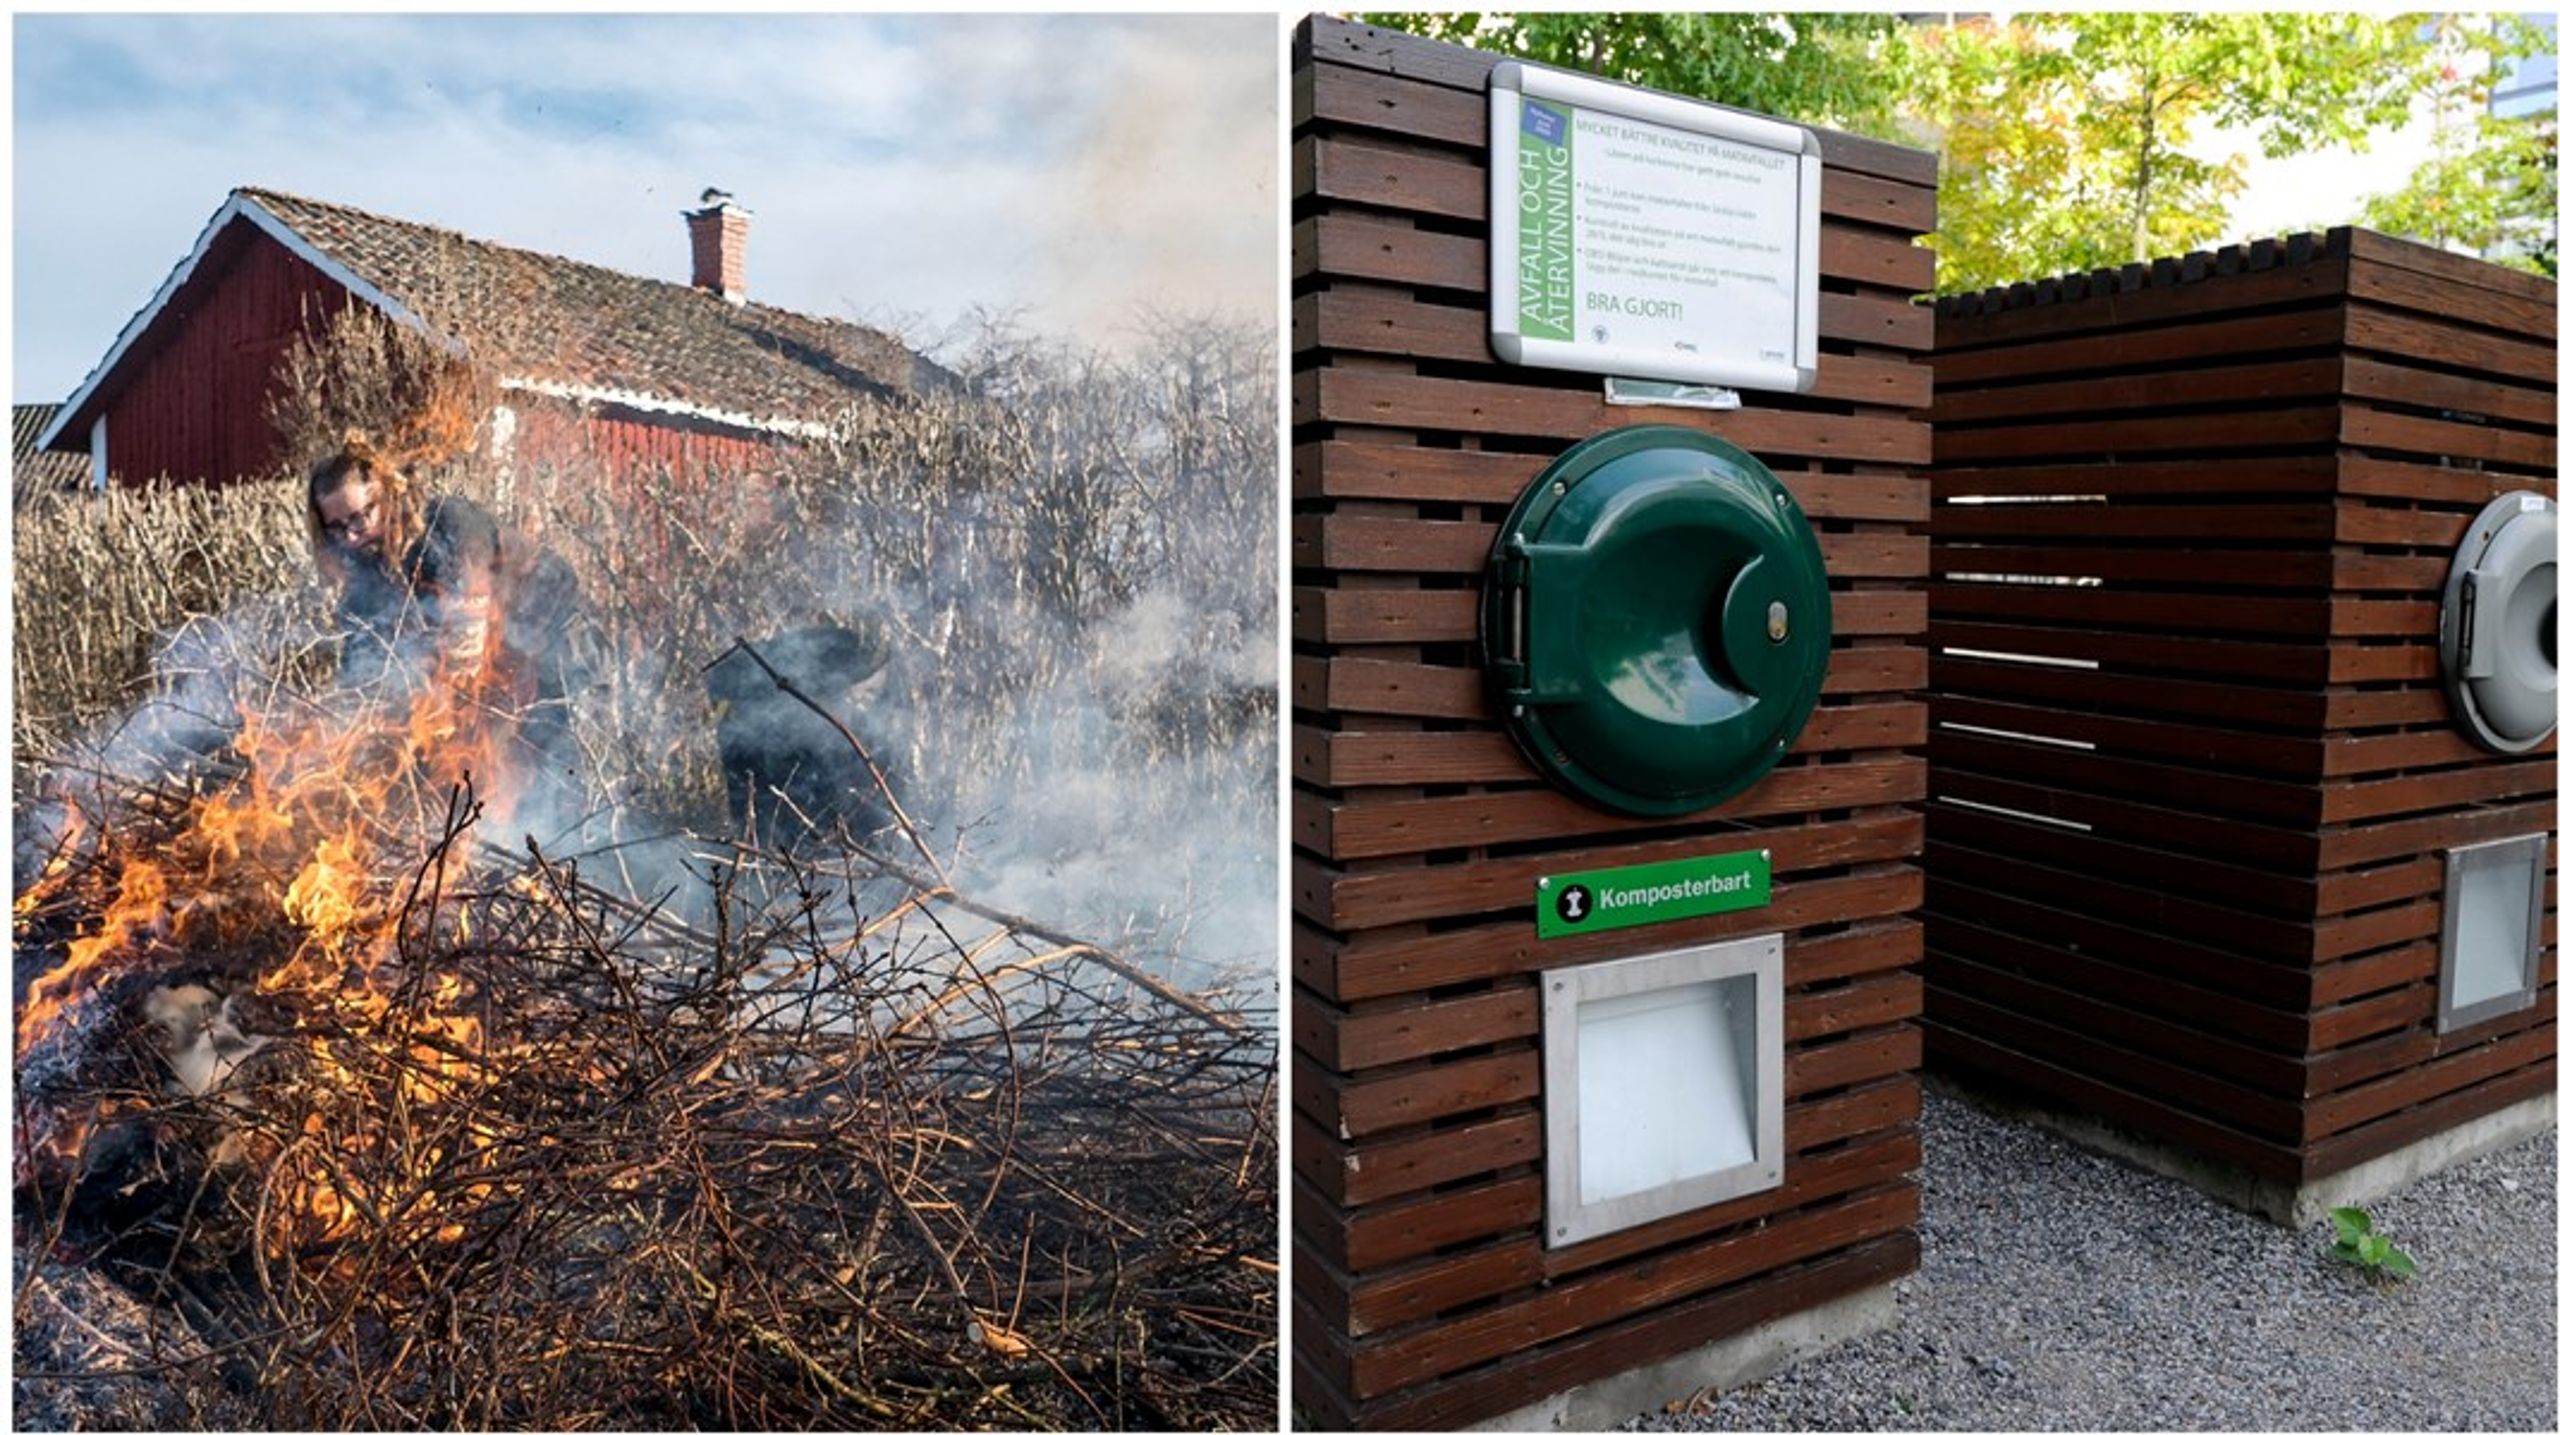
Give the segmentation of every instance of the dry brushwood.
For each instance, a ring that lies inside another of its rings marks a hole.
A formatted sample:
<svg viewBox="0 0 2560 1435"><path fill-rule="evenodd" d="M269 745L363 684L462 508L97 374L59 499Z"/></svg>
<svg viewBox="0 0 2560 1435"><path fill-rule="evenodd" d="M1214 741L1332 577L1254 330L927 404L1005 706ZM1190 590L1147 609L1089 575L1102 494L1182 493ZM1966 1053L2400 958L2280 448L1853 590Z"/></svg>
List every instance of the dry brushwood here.
<svg viewBox="0 0 2560 1435"><path fill-rule="evenodd" d="M734 847L702 874L719 892L708 922L681 922L532 849L445 886L473 817L462 800L402 879L375 893L399 935L397 961L362 978L369 1000L287 989L223 1008L262 1043L220 1086L192 1097L166 1080L165 1039L130 1017L140 992L297 941L283 913L228 912L217 954L163 932L141 938L123 979L97 993L84 1060L28 1065L20 1096L20 1331L53 1307L47 1291L102 1273L193 1331L161 1359L65 1370L21 1340L21 1402L64 1382L151 1381L270 1428L615 1428L1258 1427L1276 1420L1274 1066L1268 1031L1203 1016L1049 939L976 918L848 858L829 871ZM90 919L92 854L67 853L56 882L18 918L22 945L55 943ZM184 806L138 791L115 840L150 842L152 815Z"/></svg>

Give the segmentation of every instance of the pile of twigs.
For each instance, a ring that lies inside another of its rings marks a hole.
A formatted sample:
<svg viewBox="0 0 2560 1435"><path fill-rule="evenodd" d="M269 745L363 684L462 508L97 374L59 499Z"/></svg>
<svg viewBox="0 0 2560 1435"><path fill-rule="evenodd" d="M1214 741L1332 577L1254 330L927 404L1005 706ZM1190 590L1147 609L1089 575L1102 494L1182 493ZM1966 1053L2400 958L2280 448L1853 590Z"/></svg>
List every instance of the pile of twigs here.
<svg viewBox="0 0 2560 1435"><path fill-rule="evenodd" d="M22 1049L18 1172L20 1413L64 1390L142 1381L168 1398L158 1409L278 1428L606 1428L1271 1427L1276 1421L1276 1062L1267 1025L1168 986L1114 955L966 903L931 877L855 852L820 868L733 846L699 848L693 871L712 893L687 920L650 894L619 891L536 849L445 861L474 838L466 800L381 892L398 955L365 977L369 1001L288 989L258 996L247 979L296 940L282 909L206 924L222 947L147 934L36 1077ZM92 1369L63 1368L64 1342L28 1338L78 1281L103 1278L183 1324L187 1338ZM242 1063L201 1095L171 1081L170 1032L141 1018L147 995L184 979L226 994ZM76 873L18 919L22 967L94 921L95 886ZM128 805L117 840L147 840L148 794Z"/></svg>

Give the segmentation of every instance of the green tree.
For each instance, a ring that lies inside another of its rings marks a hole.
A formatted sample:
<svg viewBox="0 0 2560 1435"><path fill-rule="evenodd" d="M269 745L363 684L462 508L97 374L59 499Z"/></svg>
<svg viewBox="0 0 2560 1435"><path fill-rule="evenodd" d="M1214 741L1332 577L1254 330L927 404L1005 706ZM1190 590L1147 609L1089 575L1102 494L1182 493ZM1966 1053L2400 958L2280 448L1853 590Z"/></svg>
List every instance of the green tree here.
<svg viewBox="0 0 2560 1435"><path fill-rule="evenodd" d="M2554 192L2554 116L2549 110L2530 116L2499 117L2490 111L2490 94L2496 82L2520 60L2553 52L2552 35L2522 15L2442 16L2434 27L2434 55L2425 76L2424 109L2430 124L2430 153L2401 188L2367 198L2358 215L2359 223L2433 245L2491 253L2515 267L2552 275L2560 239L2560 199Z"/></svg>
<svg viewBox="0 0 2560 1435"><path fill-rule="evenodd" d="M1912 112L1936 135L1941 153L1939 288L1958 291L2040 275L2147 259L2216 241L2242 181L2241 157L2209 158L2198 150L2206 126L2249 138L2271 159L2340 143L2360 152L2370 131L2406 122L2428 45L2421 18L2301 13L2251 14L2092 13L2024 16L2006 24L1983 19L1926 28L1908 49L1903 78Z"/></svg>
<svg viewBox="0 0 2560 1435"><path fill-rule="evenodd" d="M1802 122L1890 138L1898 137L1900 79L1889 54L1900 39L1901 23L1885 14L1643 13L1366 14L1361 21Z"/></svg>

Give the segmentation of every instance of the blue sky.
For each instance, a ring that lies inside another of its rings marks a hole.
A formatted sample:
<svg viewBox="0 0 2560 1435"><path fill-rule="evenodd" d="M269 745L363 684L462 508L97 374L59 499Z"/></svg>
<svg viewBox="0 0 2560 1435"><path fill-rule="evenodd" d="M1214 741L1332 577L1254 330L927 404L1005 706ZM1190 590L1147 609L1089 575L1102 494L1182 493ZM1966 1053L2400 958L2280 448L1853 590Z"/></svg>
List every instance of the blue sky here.
<svg viewBox="0 0 2560 1435"><path fill-rule="evenodd" d="M183 254L232 186L268 186L679 282L690 274L680 211L715 184L755 213L746 262L750 297L807 312L896 324L931 338L976 305L1022 310L1033 327L1114 342L1133 336L1142 307L1223 313L1276 326L1275 28L1269 16L19 16L14 20L14 400L66 397Z"/></svg>

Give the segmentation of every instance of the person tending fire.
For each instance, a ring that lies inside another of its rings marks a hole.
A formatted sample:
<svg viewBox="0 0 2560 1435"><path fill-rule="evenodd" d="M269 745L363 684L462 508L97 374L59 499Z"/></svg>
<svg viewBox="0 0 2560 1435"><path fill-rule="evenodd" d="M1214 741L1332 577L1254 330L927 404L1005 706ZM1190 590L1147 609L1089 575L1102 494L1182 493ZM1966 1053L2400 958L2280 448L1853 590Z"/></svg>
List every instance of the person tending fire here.
<svg viewBox="0 0 2560 1435"><path fill-rule="evenodd" d="M500 759L510 771L490 775L517 792L535 773L555 782L572 777L567 705L594 675L594 629L574 573L556 553L502 524L468 497L419 494L414 472L354 436L317 462L308 470L308 519L317 565L338 586L339 686L405 693L430 676L463 688L478 709L512 729Z"/></svg>

